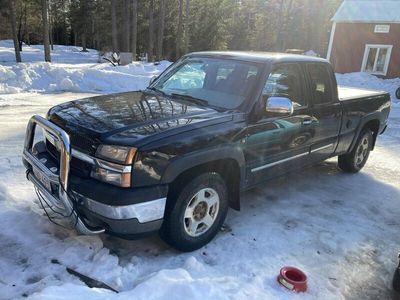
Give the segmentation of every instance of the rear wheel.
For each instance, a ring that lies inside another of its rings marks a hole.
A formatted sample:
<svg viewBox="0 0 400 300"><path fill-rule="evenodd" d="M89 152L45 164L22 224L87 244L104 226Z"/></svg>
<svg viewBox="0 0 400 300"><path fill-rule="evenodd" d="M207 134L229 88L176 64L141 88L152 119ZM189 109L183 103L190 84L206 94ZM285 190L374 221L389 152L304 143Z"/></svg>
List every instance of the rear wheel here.
<svg viewBox="0 0 400 300"><path fill-rule="evenodd" d="M372 133L370 129L366 128L361 133L359 137L353 150L349 153L342 155L338 156L338 162L339 168L346 172L355 173L359 172L363 168L367 161L372 147L373 137Z"/></svg>
<svg viewBox="0 0 400 300"><path fill-rule="evenodd" d="M227 187L221 176L215 173L205 173L195 178L187 184L179 191L173 193L168 201L168 205L161 231L161 236L168 244L181 251L193 251L200 248L212 240L222 226L228 211Z"/></svg>

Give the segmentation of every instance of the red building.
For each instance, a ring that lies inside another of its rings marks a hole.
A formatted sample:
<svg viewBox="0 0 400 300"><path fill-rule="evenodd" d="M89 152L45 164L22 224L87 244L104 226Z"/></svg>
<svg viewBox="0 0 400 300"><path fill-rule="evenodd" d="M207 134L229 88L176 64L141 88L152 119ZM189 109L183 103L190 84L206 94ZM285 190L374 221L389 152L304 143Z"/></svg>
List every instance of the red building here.
<svg viewBox="0 0 400 300"><path fill-rule="evenodd" d="M391 78L400 77L400 0L345 0L340 7L332 19L333 23L327 57L331 62L334 67L336 72L340 73L357 72L365 72L386 78Z"/></svg>

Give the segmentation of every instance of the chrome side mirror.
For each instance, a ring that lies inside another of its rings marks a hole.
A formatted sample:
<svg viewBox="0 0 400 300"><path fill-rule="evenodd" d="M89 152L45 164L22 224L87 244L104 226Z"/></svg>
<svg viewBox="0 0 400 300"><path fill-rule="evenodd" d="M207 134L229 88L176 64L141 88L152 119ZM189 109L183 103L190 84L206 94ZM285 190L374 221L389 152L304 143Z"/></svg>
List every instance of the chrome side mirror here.
<svg viewBox="0 0 400 300"><path fill-rule="evenodd" d="M291 116L293 114L294 110L293 102L289 99L285 97L269 97L266 102L266 112L276 114L287 116Z"/></svg>

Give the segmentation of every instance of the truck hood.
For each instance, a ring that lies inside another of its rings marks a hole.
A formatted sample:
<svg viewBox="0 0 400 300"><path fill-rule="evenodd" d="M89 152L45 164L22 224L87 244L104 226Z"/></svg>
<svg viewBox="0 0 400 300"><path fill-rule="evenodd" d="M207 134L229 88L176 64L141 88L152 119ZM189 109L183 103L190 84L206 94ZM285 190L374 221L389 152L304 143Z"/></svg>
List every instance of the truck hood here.
<svg viewBox="0 0 400 300"><path fill-rule="evenodd" d="M232 120L232 114L226 113L171 97L162 96L157 93L144 91L142 92L132 92L100 96L82 99L61 104L54 107L48 112L48 119L74 136L78 134L98 143L105 143L134 146L139 146L161 138L176 134L181 132Z"/></svg>

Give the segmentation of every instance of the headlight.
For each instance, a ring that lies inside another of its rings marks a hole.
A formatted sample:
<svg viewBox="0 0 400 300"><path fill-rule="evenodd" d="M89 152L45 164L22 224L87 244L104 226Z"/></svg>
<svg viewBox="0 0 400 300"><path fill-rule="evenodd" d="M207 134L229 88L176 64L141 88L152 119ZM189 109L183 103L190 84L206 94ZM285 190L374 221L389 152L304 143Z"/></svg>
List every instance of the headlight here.
<svg viewBox="0 0 400 300"><path fill-rule="evenodd" d="M136 148L122 146L100 145L97 150L95 157L100 158L97 162L97 165L92 168L91 177L99 180L104 182L123 187L131 187L131 169L136 152Z"/></svg>
<svg viewBox="0 0 400 300"><path fill-rule="evenodd" d="M102 158L115 162L125 164L132 164L136 151L136 148L134 148L122 146L100 145L97 150L96 153L96 157Z"/></svg>

